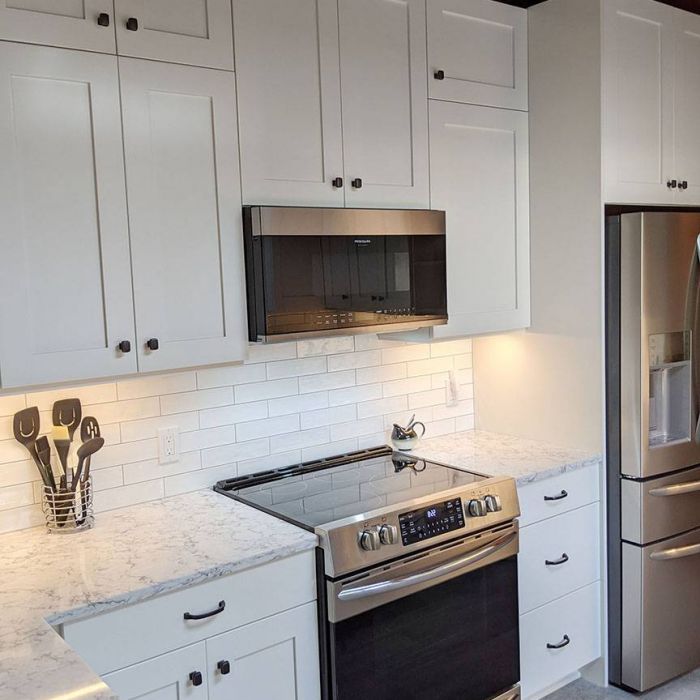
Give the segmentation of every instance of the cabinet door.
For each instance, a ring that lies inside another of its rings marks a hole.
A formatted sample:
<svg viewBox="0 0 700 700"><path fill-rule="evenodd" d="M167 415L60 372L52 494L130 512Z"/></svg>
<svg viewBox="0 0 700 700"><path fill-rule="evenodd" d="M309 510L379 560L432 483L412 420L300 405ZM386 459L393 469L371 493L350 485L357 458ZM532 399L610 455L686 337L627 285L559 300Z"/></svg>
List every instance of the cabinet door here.
<svg viewBox="0 0 700 700"><path fill-rule="evenodd" d="M0 369L3 388L128 373L136 371L135 353L123 354L116 349L121 340L134 340L134 326L116 57L78 52L2 42L0 46L0 212Z"/></svg>
<svg viewBox="0 0 700 700"><path fill-rule="evenodd" d="M700 16L679 10L676 14L676 41L675 106L675 175L681 182L688 183L687 188L677 190L676 200L679 204L700 206L700 131L698 127L698 116L700 112Z"/></svg>
<svg viewBox="0 0 700 700"><path fill-rule="evenodd" d="M344 206L343 186L335 187L333 181L343 176L338 54L337 0L233 0L239 120L243 200L245 204Z"/></svg>
<svg viewBox="0 0 700 700"><path fill-rule="evenodd" d="M208 696L208 683L205 644L201 642L106 675L102 678L121 700L206 700ZM202 684L195 686L190 678L190 673L200 673L202 677Z"/></svg>
<svg viewBox="0 0 700 700"><path fill-rule="evenodd" d="M604 4L603 102L605 201L611 203L630 203L663 204L673 203L677 190L667 186L667 182L678 177L674 164L673 151L674 10L653 0L606 0Z"/></svg>
<svg viewBox="0 0 700 700"><path fill-rule="evenodd" d="M429 89L431 98L521 110L528 110L527 25L527 10L487 0L427 0Z"/></svg>
<svg viewBox="0 0 700 700"><path fill-rule="evenodd" d="M425 208L429 207L427 100L427 71L425 39L425 3L421 0L339 0L339 12L344 162L346 195L346 205L356 207L410 207ZM352 183L361 179L360 188Z"/></svg>
<svg viewBox="0 0 700 700"><path fill-rule="evenodd" d="M309 603L207 640L207 662L210 675L210 700L230 700L235 697L250 700L316 700L320 697L320 681L316 603ZM230 671L227 675L220 672L218 665L221 661L229 663Z"/></svg>
<svg viewBox="0 0 700 700"><path fill-rule="evenodd" d="M242 360L245 347L245 297L243 289L243 262L234 75L229 72L120 58L126 164L139 361L140 370L147 371ZM158 339L158 349L149 349L145 344L151 339Z"/></svg>
<svg viewBox="0 0 700 700"><path fill-rule="evenodd" d="M115 0L115 15L118 53L122 55L209 67L233 70L232 22L230 0Z"/></svg>
<svg viewBox="0 0 700 700"><path fill-rule="evenodd" d="M431 141L431 207L446 210L448 313L448 325L434 328L435 338L454 337L526 327L529 323L529 191L528 168L528 113L434 101L430 105Z"/></svg>
<svg viewBox="0 0 700 700"><path fill-rule="evenodd" d="M0 0L0 39L10 40L110 53L115 53L115 38L112 0Z"/></svg>

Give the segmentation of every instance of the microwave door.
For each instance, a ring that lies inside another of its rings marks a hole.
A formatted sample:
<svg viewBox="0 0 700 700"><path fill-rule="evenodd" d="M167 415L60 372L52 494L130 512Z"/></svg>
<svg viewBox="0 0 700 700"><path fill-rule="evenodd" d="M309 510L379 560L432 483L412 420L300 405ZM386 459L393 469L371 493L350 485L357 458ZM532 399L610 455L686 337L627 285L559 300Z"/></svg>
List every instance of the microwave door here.
<svg viewBox="0 0 700 700"><path fill-rule="evenodd" d="M327 236L322 239L324 279L325 308L329 310L348 310L352 308L351 293L351 270L349 254L350 250L349 238L343 236Z"/></svg>
<svg viewBox="0 0 700 700"><path fill-rule="evenodd" d="M387 267L386 236L366 236L362 235L349 238L349 255L351 262L351 281L353 306L356 311L377 312L386 307L387 299Z"/></svg>
<svg viewBox="0 0 700 700"><path fill-rule="evenodd" d="M700 233L700 216L694 214L662 213L627 214L621 217L620 319L621 471L626 476L644 478L700 464L700 446L696 439L698 416L697 374L694 370L694 345L698 342L697 313L696 307L698 275L697 240Z"/></svg>

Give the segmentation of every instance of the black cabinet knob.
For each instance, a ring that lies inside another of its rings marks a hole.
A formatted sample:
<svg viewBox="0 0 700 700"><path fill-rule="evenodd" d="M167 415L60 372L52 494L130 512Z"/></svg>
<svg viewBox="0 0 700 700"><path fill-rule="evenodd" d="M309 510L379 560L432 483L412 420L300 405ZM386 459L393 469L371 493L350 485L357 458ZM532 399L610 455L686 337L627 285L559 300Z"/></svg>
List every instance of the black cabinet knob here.
<svg viewBox="0 0 700 700"><path fill-rule="evenodd" d="M678 185L678 181L674 179L672 180L667 181L667 186L669 189L673 189L677 188Z"/></svg>
<svg viewBox="0 0 700 700"><path fill-rule="evenodd" d="M159 349L159 340L156 338L150 338L146 343L147 348L152 351L155 351Z"/></svg>
<svg viewBox="0 0 700 700"><path fill-rule="evenodd" d="M194 671L189 674L189 679L193 686L201 686L203 682L203 677L201 672L197 671Z"/></svg>
<svg viewBox="0 0 700 700"><path fill-rule="evenodd" d="M127 19L126 25L126 29L130 31L137 31L138 29L138 22L137 18L131 17Z"/></svg>
<svg viewBox="0 0 700 700"><path fill-rule="evenodd" d="M356 189L361 189L363 184L362 179L360 178L356 178L351 181L351 183L352 187Z"/></svg>
<svg viewBox="0 0 700 700"><path fill-rule="evenodd" d="M332 180L332 186L335 188L342 188L343 186L343 178L339 177L337 177Z"/></svg>
<svg viewBox="0 0 700 700"><path fill-rule="evenodd" d="M217 668L222 675L226 675L230 673L230 662L227 660L222 660L217 663Z"/></svg>
<svg viewBox="0 0 700 700"><path fill-rule="evenodd" d="M110 24L110 17L108 13L102 13L98 14L97 23L99 26L108 27Z"/></svg>
<svg viewBox="0 0 700 700"><path fill-rule="evenodd" d="M123 340L117 346L119 351L126 354L127 353L131 352L131 342L128 340Z"/></svg>
<svg viewBox="0 0 700 700"><path fill-rule="evenodd" d="M684 180L679 183L679 188L683 190L686 190L688 187L688 182Z"/></svg>
<svg viewBox="0 0 700 700"><path fill-rule="evenodd" d="M437 80L444 80L445 78L445 74L443 70L436 70L434 73L434 78Z"/></svg>

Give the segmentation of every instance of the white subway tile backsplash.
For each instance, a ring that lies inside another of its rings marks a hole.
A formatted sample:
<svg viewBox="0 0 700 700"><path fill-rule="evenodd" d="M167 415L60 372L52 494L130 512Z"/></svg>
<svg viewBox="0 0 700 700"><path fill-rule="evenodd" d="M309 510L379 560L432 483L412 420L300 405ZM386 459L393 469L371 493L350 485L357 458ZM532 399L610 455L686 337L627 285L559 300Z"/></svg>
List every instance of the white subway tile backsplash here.
<svg viewBox="0 0 700 700"><path fill-rule="evenodd" d="M209 368L197 371L197 388L202 389L212 388L263 381L266 380L266 370L264 364L240 364L221 367L217 367Z"/></svg>
<svg viewBox="0 0 700 700"><path fill-rule="evenodd" d="M36 467L12 435L12 414L28 405L40 405L43 433L51 432L51 407L55 400L77 395L82 400L84 415L94 415L100 422L106 445L92 461L96 508L98 512L202 488L209 488L218 480L386 444L393 422L405 423L413 412L426 424L428 436L474 428L472 349L469 339L417 345L367 335L313 339L290 343L251 346L247 362L188 371L165 373L69 388L0 396L0 532L44 523L40 507L41 485ZM157 429L176 425L180 432L180 458L176 463L159 465ZM460 401L454 406L445 406L446 384L451 368L455 371ZM333 512L341 513L347 506L340 501Z"/></svg>
<svg viewBox="0 0 700 700"><path fill-rule="evenodd" d="M295 378L289 378L242 385L235 387L235 403L242 403L263 400L298 394L299 390L299 379Z"/></svg>
<svg viewBox="0 0 700 700"><path fill-rule="evenodd" d="M157 396L167 394L194 391L197 387L195 372L191 371L171 374L157 375L117 381L117 395L120 400Z"/></svg>
<svg viewBox="0 0 700 700"><path fill-rule="evenodd" d="M230 387L222 387L162 396L160 400L161 411L162 415L167 415L223 406L233 403L233 389Z"/></svg>

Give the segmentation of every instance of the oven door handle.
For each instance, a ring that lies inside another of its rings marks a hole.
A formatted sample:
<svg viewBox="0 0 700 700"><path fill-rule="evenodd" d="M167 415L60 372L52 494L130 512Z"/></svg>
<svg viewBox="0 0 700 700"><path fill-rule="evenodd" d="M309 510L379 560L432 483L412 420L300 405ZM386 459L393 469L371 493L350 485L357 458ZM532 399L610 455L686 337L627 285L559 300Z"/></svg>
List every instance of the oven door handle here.
<svg viewBox="0 0 700 700"><path fill-rule="evenodd" d="M688 494L700 491L700 480L687 482L652 489L648 492L651 496L664 497Z"/></svg>
<svg viewBox="0 0 700 700"><path fill-rule="evenodd" d="M693 544L654 552L649 555L652 560L662 561L673 560L700 554L700 544Z"/></svg>
<svg viewBox="0 0 700 700"><path fill-rule="evenodd" d="M512 532L479 549L430 569L404 577L360 586L349 586L338 593L338 599L344 601L360 599L406 588L430 581L472 565L489 557L513 542L518 536L518 532Z"/></svg>

